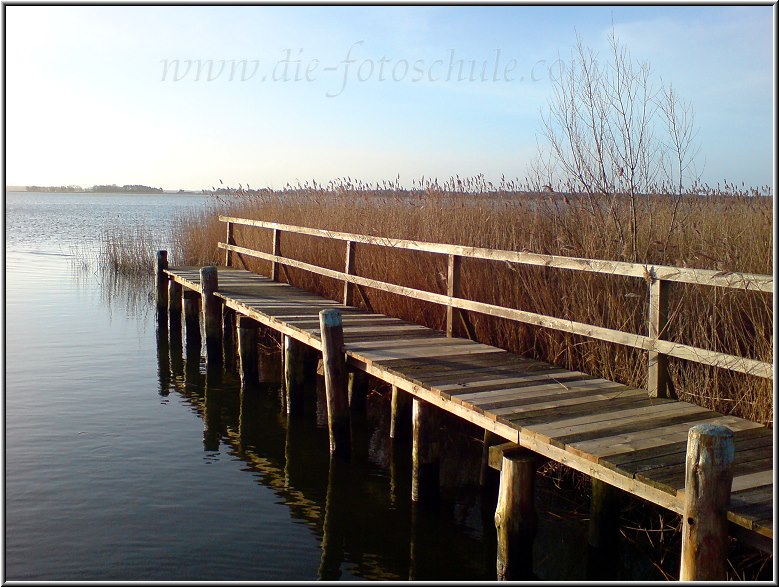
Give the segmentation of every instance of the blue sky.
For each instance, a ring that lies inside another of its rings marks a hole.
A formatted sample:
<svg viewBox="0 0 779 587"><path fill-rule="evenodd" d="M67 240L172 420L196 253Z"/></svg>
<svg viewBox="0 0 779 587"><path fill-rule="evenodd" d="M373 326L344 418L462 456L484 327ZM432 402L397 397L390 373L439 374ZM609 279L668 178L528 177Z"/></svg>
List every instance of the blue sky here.
<svg viewBox="0 0 779 587"><path fill-rule="evenodd" d="M172 189L210 187L219 183L279 187L298 179L323 181L346 176L372 181L399 177L408 186L413 178L485 175L491 181L524 176L535 151L541 111L551 93L550 68L558 58L569 59L578 33L587 46L605 52L611 26L636 59L650 61L657 78L669 82L694 106L701 148L696 167L710 185L725 179L756 186L773 183L773 6L635 6L128 6L6 6L6 185L77 185L140 183Z"/></svg>

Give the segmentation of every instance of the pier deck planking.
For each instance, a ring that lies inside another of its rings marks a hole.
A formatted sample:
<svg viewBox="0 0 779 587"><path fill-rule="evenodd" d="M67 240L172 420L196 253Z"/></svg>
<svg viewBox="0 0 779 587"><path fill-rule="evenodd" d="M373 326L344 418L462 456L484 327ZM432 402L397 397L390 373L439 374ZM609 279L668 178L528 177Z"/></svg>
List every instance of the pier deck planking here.
<svg viewBox="0 0 779 587"><path fill-rule="evenodd" d="M344 339L348 363L407 392L517 444L678 513L683 513L686 438L690 427L706 422L728 425L734 432L736 452L729 521L743 529L773 540L773 431L757 423L717 413L683 401L648 397L648 392L518 356L498 348L464 339L446 337L446 333L394 318L345 305L247 271L228 267L218 267L218 297L232 309L316 349L322 349L318 312L336 307L342 313ZM166 270L169 277L184 287L201 293L199 267L179 267Z"/></svg>

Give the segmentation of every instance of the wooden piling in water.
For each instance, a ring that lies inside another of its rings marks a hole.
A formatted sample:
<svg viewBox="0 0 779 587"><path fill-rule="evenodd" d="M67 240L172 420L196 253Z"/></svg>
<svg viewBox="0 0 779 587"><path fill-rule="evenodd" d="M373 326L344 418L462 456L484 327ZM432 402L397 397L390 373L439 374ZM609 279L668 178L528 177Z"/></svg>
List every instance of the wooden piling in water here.
<svg viewBox="0 0 779 587"><path fill-rule="evenodd" d="M216 266L207 266L200 269L200 278L201 282L203 310L205 326L207 358L209 363L216 364L222 364L222 305L220 299L214 295L218 290L218 275Z"/></svg>
<svg viewBox="0 0 779 587"><path fill-rule="evenodd" d="M162 317L168 308L168 276L164 272L168 267L167 250L159 250L156 254L155 266L156 284L156 292L157 310L158 316Z"/></svg>
<svg viewBox="0 0 779 587"><path fill-rule="evenodd" d="M287 335L284 335L284 379L286 398L287 413L290 415L297 415L301 414L303 410L304 392L306 380L306 351L307 345Z"/></svg>
<svg viewBox="0 0 779 587"><path fill-rule="evenodd" d="M519 449L503 454L498 499L495 515L495 522L497 533L497 580L532 579L533 543L537 528L537 515L534 502L534 494L535 476L538 462L535 454L525 449Z"/></svg>
<svg viewBox="0 0 779 587"><path fill-rule="evenodd" d="M358 412L364 412L366 408L366 404L368 388L368 375L363 371L356 369L348 372L348 402L351 410Z"/></svg>
<svg viewBox="0 0 779 587"><path fill-rule="evenodd" d="M419 503L432 503L437 499L439 491L440 465L439 418L438 408L414 396L412 410L412 501Z"/></svg>
<svg viewBox="0 0 779 587"><path fill-rule="evenodd" d="M236 365L237 343L236 339L237 333L237 318L235 310L229 308L225 305L222 305L222 322L223 344L223 358L226 368L231 371L235 370Z"/></svg>
<svg viewBox="0 0 779 587"><path fill-rule="evenodd" d="M734 433L727 427L710 424L703 424L690 428L688 435L685 486L680 581L720 581L726 579L726 566L728 539L727 509L729 505L733 477L734 447Z"/></svg>
<svg viewBox="0 0 779 587"><path fill-rule="evenodd" d="M588 524L587 580L612 580L616 578L614 565L610 563L616 555L619 538L619 520L624 500L624 492L620 489L601 480L593 477L591 483L590 518Z"/></svg>
<svg viewBox="0 0 779 587"><path fill-rule="evenodd" d="M188 349L199 348L201 344L201 338L199 321L200 309L200 294L193 290L187 289L183 291L183 304L185 325L186 345Z"/></svg>
<svg viewBox="0 0 779 587"><path fill-rule="evenodd" d="M411 428L411 418L409 413L409 403L410 397L408 393L394 385L392 386L390 427L389 436L393 441L397 441L401 438L407 438Z"/></svg>
<svg viewBox="0 0 779 587"><path fill-rule="evenodd" d="M258 323L254 320L245 316L238 316L238 322L237 326L238 334L238 350L240 366L240 375L242 388L247 388L255 385L259 382L258 355Z"/></svg>
<svg viewBox="0 0 779 587"><path fill-rule="evenodd" d="M171 320L176 320L181 321L182 303L182 285L172 279L168 280L168 310Z"/></svg>
<svg viewBox="0 0 779 587"><path fill-rule="evenodd" d="M326 309L319 313L322 342L322 357L324 372L331 454L348 455L350 451L350 423L347 374L346 367L342 320L340 311L333 309Z"/></svg>

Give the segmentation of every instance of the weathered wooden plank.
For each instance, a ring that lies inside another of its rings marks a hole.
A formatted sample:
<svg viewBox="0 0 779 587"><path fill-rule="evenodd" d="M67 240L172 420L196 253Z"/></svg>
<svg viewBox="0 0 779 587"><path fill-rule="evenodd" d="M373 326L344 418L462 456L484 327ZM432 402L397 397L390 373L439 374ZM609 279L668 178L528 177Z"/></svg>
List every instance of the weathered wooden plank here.
<svg viewBox="0 0 779 587"><path fill-rule="evenodd" d="M461 347L434 347L425 349L417 347L407 349L401 348L385 350L381 349L368 349L350 348L346 350L351 354L362 357L372 362L385 362L412 357L445 357L457 355L470 355L484 353L495 353L506 352L499 349L487 347L475 348L463 346Z"/></svg>
<svg viewBox="0 0 779 587"><path fill-rule="evenodd" d="M622 424L616 423L612 426L591 431L568 435L555 436L550 442L563 446L604 437L608 435L635 433L669 425L686 423L692 426L703 421L707 421L720 415L715 412L701 408L697 410L693 409L678 414L672 410L659 415L654 418L647 418L643 420L636 419L635 421ZM676 462L677 457L683 459L684 453L675 454L664 459L672 463ZM625 471L624 467L614 466L615 470ZM608 463L603 463L607 466L613 466Z"/></svg>
<svg viewBox="0 0 779 587"><path fill-rule="evenodd" d="M579 389L581 390L537 391L520 398L515 398L505 401L479 405L469 402L461 402L466 405L497 419L510 421L513 425L520 426L524 430L527 424L547 423L563 415L549 410L560 410L572 416L576 416L582 410L586 413L594 408L591 404L607 401L609 409L616 409L626 404L631 407L637 407L646 397L641 390L623 390L618 398L612 395L613 391L606 389ZM607 405L603 404L600 409L607 410ZM452 402L461 403L453 397Z"/></svg>
<svg viewBox="0 0 779 587"><path fill-rule="evenodd" d="M566 450L592 460L607 459L611 456L623 453L677 442L685 438L690 426L683 424L677 424L658 429L617 435L582 442L567 444ZM759 424L731 416L718 416L710 422L731 427L734 431L743 429L763 427Z"/></svg>
<svg viewBox="0 0 779 587"><path fill-rule="evenodd" d="M566 371L562 369L552 369L554 370L529 372L509 377L502 377L488 378L483 375L475 374L473 380L448 383L431 382L436 388L464 400L482 396L482 394L492 393L494 395L499 395L504 391L513 387L543 381L551 383L559 381L578 380L585 380L593 377L574 371Z"/></svg>
<svg viewBox="0 0 779 587"><path fill-rule="evenodd" d="M686 440L681 441L611 456L604 464L619 468L631 475L641 468L651 468L664 459L672 459L674 455L680 454L683 461L686 450ZM752 448L756 446L773 446L773 434L771 430L764 427L757 427L746 430L741 430L734 432L734 436L736 455L743 450ZM718 413L712 411L712 417Z"/></svg>
<svg viewBox="0 0 779 587"><path fill-rule="evenodd" d="M613 397L624 396L629 390L634 395L645 397L647 392L607 381L585 380L573 380L564 385L559 381L554 381L550 383L540 382L531 382L524 386L517 386L503 390L498 393L487 392L468 398L459 395L453 396L454 401L462 401L494 412L499 415L506 415L511 413L510 408L526 404L526 399L543 396L552 398L556 401L560 396L571 397L579 397L589 392L593 394L607 392Z"/></svg>

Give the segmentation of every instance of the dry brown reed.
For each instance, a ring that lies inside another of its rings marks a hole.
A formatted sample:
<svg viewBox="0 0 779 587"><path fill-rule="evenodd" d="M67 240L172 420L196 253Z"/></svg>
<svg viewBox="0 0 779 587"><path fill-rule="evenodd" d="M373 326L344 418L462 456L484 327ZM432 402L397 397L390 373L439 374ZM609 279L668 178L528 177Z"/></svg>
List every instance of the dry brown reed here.
<svg viewBox="0 0 779 587"><path fill-rule="evenodd" d="M322 185L311 182L276 190L228 190L207 210L190 213L176 221L172 237L174 262L185 264L223 263L224 255L216 243L225 239L225 225L216 219L219 213L296 225L389 237L599 259L627 260L628 202L617 197L601 203L581 195L529 192L518 182L503 181L496 187L481 178L453 178L444 183L424 178L409 191L392 182L370 185L347 178ZM764 274L772 274L772 198L768 187L757 190L727 184L723 187L697 186L682 198L652 193L638 200L638 262ZM462 264L463 295L467 298L646 335L647 284L639 279L607 276L556 269L465 259ZM668 339L769 362L773 361L773 315L771 295L673 283ZM638 387L646 385L646 353L630 348L478 314L468 314L478 340L520 354ZM771 425L773 420L773 398L771 381L671 358L669 369L680 399ZM355 270L359 275L439 293L446 292L446 258L439 255L359 244L355 248ZM355 295L355 304L441 330L445 324L445 308L362 287ZM280 254L342 271L345 244L309 236L283 233ZM282 279L335 300L342 296L342 283L289 267L282 274ZM236 226L237 244L270 252L270 230ZM268 274L269 262L245 258L246 268Z"/></svg>

